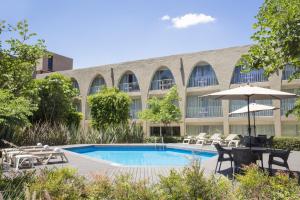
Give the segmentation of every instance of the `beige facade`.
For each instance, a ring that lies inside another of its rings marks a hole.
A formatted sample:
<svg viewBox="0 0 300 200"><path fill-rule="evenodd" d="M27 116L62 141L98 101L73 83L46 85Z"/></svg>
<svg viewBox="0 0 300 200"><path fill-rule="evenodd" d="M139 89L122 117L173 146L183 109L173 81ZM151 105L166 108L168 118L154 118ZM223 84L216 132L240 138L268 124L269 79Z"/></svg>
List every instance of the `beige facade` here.
<svg viewBox="0 0 300 200"><path fill-rule="evenodd" d="M51 51L49 56L44 56L44 57L39 59L36 68L37 73L39 74L53 72L57 71L72 70L73 68L73 59L68 57L63 56L52 52Z"/></svg>
<svg viewBox="0 0 300 200"><path fill-rule="evenodd" d="M85 115L85 119L89 120L88 114L87 97L94 87L96 77L101 77L101 81L108 87L114 86L118 87L125 86L119 83L124 80L124 74L134 74L135 78L129 76L125 78L131 81L136 79L138 86L138 90L130 91L137 86L132 84L128 86L125 79L126 90L131 97L140 101L142 110L146 108L146 102L148 98L155 95L159 96L163 95L168 91L166 85L172 83L168 80L153 82L153 78L157 76L156 72L161 69L169 69L173 77L181 99L179 106L183 116L181 124L173 124L173 126L180 126L180 135L192 134L196 134L200 131L215 132L220 132L226 135L232 132L243 132L247 123L246 117L242 116L228 116L229 110L239 106L230 101L213 102L201 99L202 95L239 86L246 83L239 80L245 80L245 76L238 78L235 84L233 78L235 70L235 65L239 60L241 55L247 52L249 46L242 46L229 48L163 57L94 67L80 69L61 71L60 73L70 77L78 82L81 98L80 110ZM285 117L281 110L276 110L271 113L263 114L258 116L256 121L258 134L263 133L279 135L284 135L285 132L291 135L299 135L300 127L295 116ZM295 80L289 83L287 80L282 80L282 71L278 74L274 75L265 81L260 81L256 82L253 78L261 79L261 74L257 73L251 75L246 78L249 84L279 90L284 90L300 88L300 80ZM137 122L142 123L146 134L150 136L150 127L157 126L148 122L142 122L135 118ZM215 74L215 78L210 79L198 79L197 75L208 77L208 73ZM281 107L281 101L274 100L269 102L276 107ZM151 90L151 89L157 82L159 86L157 90ZM197 65L200 71L192 73ZM206 66L206 71L201 70L201 66ZM293 102L286 102L287 106L293 104ZM196 79L191 82L192 76ZM45 77L42 73L39 77ZM193 87L189 87L191 83ZM161 74L166 73L162 71Z"/></svg>

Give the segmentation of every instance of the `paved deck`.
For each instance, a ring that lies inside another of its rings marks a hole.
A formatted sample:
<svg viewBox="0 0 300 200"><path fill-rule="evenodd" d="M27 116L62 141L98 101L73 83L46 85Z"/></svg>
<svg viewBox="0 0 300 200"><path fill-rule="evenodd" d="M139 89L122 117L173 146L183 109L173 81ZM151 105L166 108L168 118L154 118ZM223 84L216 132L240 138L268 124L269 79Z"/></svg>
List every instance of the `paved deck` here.
<svg viewBox="0 0 300 200"><path fill-rule="evenodd" d="M168 175L171 169L180 170L184 167L154 167L150 166L142 167L117 166L109 162L93 158L83 155L68 151L64 151L69 161L68 163L61 163L53 162L47 165L39 165L34 168L55 167L59 167L70 166L77 169L79 174L90 178L94 175L98 175L99 174L107 176L112 179L119 175L124 174L129 174L136 181L145 179L152 183L158 182L160 175L164 176ZM170 147L204 151L216 151L212 146L206 146L202 147L198 145L178 144L165 144ZM300 172L300 152L295 151L290 154L289 161L290 169L293 171ZM216 165L217 160L217 156L211 158L201 162L202 166L204 170L205 174L209 175L213 173ZM224 162L221 169L221 173L228 176L228 171L230 171L230 162ZM90 145L70 145L66 146L61 146L61 148L71 147L88 146ZM267 155L264 155L264 167L268 166L267 163ZM282 168L276 168L279 169L284 169Z"/></svg>

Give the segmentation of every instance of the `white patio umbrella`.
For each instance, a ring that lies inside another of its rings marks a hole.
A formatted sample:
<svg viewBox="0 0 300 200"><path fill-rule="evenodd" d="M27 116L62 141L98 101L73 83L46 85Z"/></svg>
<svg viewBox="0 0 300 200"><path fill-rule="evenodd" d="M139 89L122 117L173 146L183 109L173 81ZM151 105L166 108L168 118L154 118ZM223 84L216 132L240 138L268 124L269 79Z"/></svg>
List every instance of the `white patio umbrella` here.
<svg viewBox="0 0 300 200"><path fill-rule="evenodd" d="M260 104L255 103L251 103L249 106L249 112L253 113L254 129L254 134L256 137L256 132L255 117L255 113L260 111L273 110L278 109L278 108L271 106ZM247 113L248 111L248 107L247 105L230 113L229 114L229 115L236 114L240 114Z"/></svg>
<svg viewBox="0 0 300 200"><path fill-rule="evenodd" d="M243 86L218 92L213 93L206 95L203 96L206 97L211 97L215 99L230 100L246 100L247 102L248 123L248 132L250 139L250 149L251 147L251 135L250 114L250 100L254 100L273 99L280 99L278 100L289 98L293 98L297 97L297 95L290 93L259 87L247 85L246 85L244 86Z"/></svg>

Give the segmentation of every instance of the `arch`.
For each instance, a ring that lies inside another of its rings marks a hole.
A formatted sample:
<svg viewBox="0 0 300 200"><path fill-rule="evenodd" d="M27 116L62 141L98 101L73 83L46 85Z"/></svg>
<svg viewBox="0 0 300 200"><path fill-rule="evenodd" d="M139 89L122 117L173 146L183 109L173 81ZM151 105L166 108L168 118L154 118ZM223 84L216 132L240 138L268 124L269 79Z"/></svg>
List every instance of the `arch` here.
<svg viewBox="0 0 300 200"><path fill-rule="evenodd" d="M170 69L169 68L164 66L165 67L161 67L157 70L156 71L152 78L150 88L150 90L165 90L169 89L175 85L175 80L173 75Z"/></svg>
<svg viewBox="0 0 300 200"><path fill-rule="evenodd" d="M198 62L194 67L189 77L188 84L187 88L188 87L203 87L215 85L218 85L219 83L214 70L210 64L206 62L202 61L200 62Z"/></svg>
<svg viewBox="0 0 300 200"><path fill-rule="evenodd" d="M121 91L127 92L131 92L140 91L140 90L137 78L133 72L131 71L126 71L122 76L119 82L118 87Z"/></svg>
<svg viewBox="0 0 300 200"><path fill-rule="evenodd" d="M106 83L104 79L101 75L97 75L93 80L90 86L89 90L89 94L93 94L98 92L105 87L106 87Z"/></svg>
<svg viewBox="0 0 300 200"><path fill-rule="evenodd" d="M244 73L243 70L245 69L241 66L236 66L234 69L233 74L231 80L231 84L251 83L256 82L263 82L268 81L268 78L264 76L264 70L263 68L254 70L252 70L249 72Z"/></svg>

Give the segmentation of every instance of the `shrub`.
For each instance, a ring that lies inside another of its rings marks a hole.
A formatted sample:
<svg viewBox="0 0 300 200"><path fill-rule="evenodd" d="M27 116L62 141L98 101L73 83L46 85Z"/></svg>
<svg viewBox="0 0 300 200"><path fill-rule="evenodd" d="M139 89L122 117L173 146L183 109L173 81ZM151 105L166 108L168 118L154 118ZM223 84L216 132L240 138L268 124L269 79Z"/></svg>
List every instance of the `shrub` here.
<svg viewBox="0 0 300 200"><path fill-rule="evenodd" d="M289 149L297 151L300 151L300 137L275 137L273 141L273 146L274 148L283 149Z"/></svg>
<svg viewBox="0 0 300 200"><path fill-rule="evenodd" d="M85 183L84 178L77 174L75 169L64 167L66 168L54 169L42 169L38 176L37 175L32 183L28 184L28 188L30 195L34 199L67 199L72 200L72 199L76 200L85 197Z"/></svg>
<svg viewBox="0 0 300 200"><path fill-rule="evenodd" d="M32 182L32 178L34 177L35 172L23 172L21 173L11 172L8 174L4 175L2 174L2 170L0 170L0 192L2 195L3 199L25 199L26 195L26 193L25 186L30 183Z"/></svg>
<svg viewBox="0 0 300 200"><path fill-rule="evenodd" d="M237 179L239 183L236 191L238 199L244 200L249 199L264 199L283 200L288 199L295 200L300 198L300 187L298 184L296 179L290 178L287 174L283 173L278 173L274 176L270 176L265 172L259 169L257 165L253 165L245 168L245 175L237 175Z"/></svg>
<svg viewBox="0 0 300 200"><path fill-rule="evenodd" d="M182 137L174 136L167 136L163 137L164 144L165 143L175 143L182 142ZM158 144L159 143L162 141L161 137L157 137L151 136L152 137L148 137L144 139L144 142L147 143L155 143L155 140Z"/></svg>
<svg viewBox="0 0 300 200"><path fill-rule="evenodd" d="M209 178L205 177L203 169L201 169L199 161L194 161L191 166L186 168L181 172L171 171L169 176L165 177L161 177L160 183L157 185L163 190L162 195L163 195L162 199L181 199L188 200L193 199L214 200L218 200L235 199L231 189L231 182L227 178L223 177L218 177L212 176Z"/></svg>

